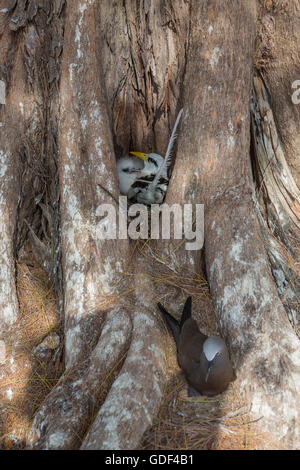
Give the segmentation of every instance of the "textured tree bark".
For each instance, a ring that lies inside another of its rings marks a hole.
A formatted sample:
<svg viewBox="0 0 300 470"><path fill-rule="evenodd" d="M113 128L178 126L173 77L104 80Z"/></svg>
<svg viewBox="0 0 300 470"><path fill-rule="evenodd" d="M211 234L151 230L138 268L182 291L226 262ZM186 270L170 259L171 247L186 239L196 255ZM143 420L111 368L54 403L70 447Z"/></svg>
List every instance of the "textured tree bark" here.
<svg viewBox="0 0 300 470"><path fill-rule="evenodd" d="M250 126L249 102L252 80L252 61L255 27L255 2L229 2L225 4L211 2L193 5L193 26L185 82L185 93L184 97L185 113L173 176L168 195L168 200L174 202L192 201L205 203L205 256L207 273L211 291L224 336L230 345L241 393L245 393L252 404L252 413L257 418L264 418L256 424L288 446L299 446L299 367L300 363L299 342L291 327L279 298L273 281L255 213L248 181L249 130ZM176 183L180 177L183 184L179 187Z"/></svg>
<svg viewBox="0 0 300 470"><path fill-rule="evenodd" d="M103 203L116 204L98 184L117 196L116 166L102 82L102 65L98 54L96 16L98 2L81 2L76 6L68 4L66 10L64 45L60 91L61 96L59 138L60 157L59 161L61 194L61 238L65 325L65 349L66 377L49 395L35 417L28 442L28 447L41 448L73 448L78 446L99 403L97 392L105 372L118 361L126 348L130 331L126 314L120 295L126 288L127 283L124 277L129 260L128 241L101 240L97 226L97 208ZM100 436L97 430L89 432L86 444L89 448L131 448L137 445L156 413L161 399L165 377L165 372L160 331L151 311L153 296L149 288L148 300L144 297L142 305L136 298L131 312L133 327L133 339L124 365L99 414L101 420L109 424L103 427ZM107 314L108 328L114 329L116 315L120 316L124 315L123 325L119 325L118 346L112 353L112 344L101 336L97 347L94 342L99 338L103 316ZM94 360L104 359L106 353L109 359L105 360L105 366L95 367ZM143 392L138 396L132 393L132 385ZM113 304L118 306L113 315L107 313ZM84 360L89 361L87 372L83 372L86 365L78 367ZM100 345L104 348L99 359ZM115 423L115 429L111 428L110 422ZM123 403L123 409L115 404ZM102 409L106 410L102 420ZM92 348L92 358L88 359Z"/></svg>
<svg viewBox="0 0 300 470"><path fill-rule="evenodd" d="M252 125L252 144L254 151L254 165L256 169L257 195L253 192L254 203L272 270L279 294L287 312L290 322L297 333L299 329L300 317L297 308L300 297L300 278L298 273L295 252L297 248L297 234L300 222L300 192L295 182L286 160L282 145L278 134L267 91L260 76L255 76L254 81L253 100L251 105Z"/></svg>
<svg viewBox="0 0 300 470"><path fill-rule="evenodd" d="M31 448L48 450L53 449L71 449L78 448L86 430L90 424L91 418L99 406L102 390L101 386L107 376L126 351L129 341L132 327L129 315L122 309L113 309L108 314L101 333L100 339L90 355L85 361L81 360L78 367L68 369L57 386L44 402L34 420L28 440L28 444Z"/></svg>
<svg viewBox="0 0 300 470"><path fill-rule="evenodd" d="M5 85L4 104L0 105L0 153L1 157L0 180L1 207L0 212L1 228L0 313L0 342L5 344L5 360L1 360L1 420L5 428L5 422L15 399L14 382L23 378L23 366L18 361L18 331L19 307L16 291L15 277L16 273L15 259L28 234L28 226L39 235L42 231L40 202L45 203L45 189L48 185L47 193L55 204L54 192L46 182L51 173L50 168L55 152L51 153L51 124L47 119L47 113L43 114L48 102L48 95L51 85L44 80L48 64L41 59L49 54L49 45L53 31L50 27L46 28L46 14L40 15L38 25L31 24L21 33L26 17L24 10L26 2L1 2L0 23L0 46L1 50L0 67L0 79ZM38 29L47 29L48 35L38 33ZM46 160L46 147L51 156ZM57 21L57 12L53 12L53 15ZM59 32L59 21L55 32ZM39 66L40 75L36 74ZM55 99L52 104L55 109ZM42 257L41 262L46 260ZM42 244L44 256L45 251Z"/></svg>
<svg viewBox="0 0 300 470"><path fill-rule="evenodd" d="M126 268L126 261L129 257L127 240L101 240L97 217L97 209L101 203L108 202L116 206L116 202L100 189L98 185L104 186L113 194L117 194L118 186L112 140L106 107L105 95L102 83L101 63L97 51L98 36L96 27L95 2L79 2L76 8L67 4L62 63L59 140L60 155L61 219L61 239L64 295L65 332L66 336L65 349L66 367L76 364L85 354L84 348L92 343L99 333L97 325L102 319L101 309L95 310L96 306L105 303L105 299L119 291L122 283L121 274Z"/></svg>
<svg viewBox="0 0 300 470"><path fill-rule="evenodd" d="M257 47L255 57L255 64L257 68L263 75L267 91L272 100L272 108L281 144L291 172L299 189L300 186L300 163L299 159L300 137L300 107L292 101L292 95L295 90L292 86L295 81L300 79L300 38L299 34L300 22L300 6L298 0L282 1L275 1L271 0L260 6L257 40Z"/></svg>
<svg viewBox="0 0 300 470"><path fill-rule="evenodd" d="M24 98L24 91L17 77L22 66L20 62L20 50L18 50L15 66L11 73L14 82L11 88L12 92L10 96L6 96L6 108L4 113L4 105L0 106L0 152L0 220L1 224L0 255L1 270L0 275L0 344L1 350L0 373L0 396L1 428L7 418L11 392L9 387L5 386L8 378L12 376L16 342L11 338L12 330L18 319L19 311L15 280L14 237L16 226L16 219L18 203L18 194L19 172L21 165L17 155L19 136L18 132L22 129L23 121L19 104ZM10 37L1 39L1 45L9 41Z"/></svg>
<svg viewBox="0 0 300 470"><path fill-rule="evenodd" d="M259 206L265 220L263 231L267 241L266 245L279 293L295 330L299 332L299 312L297 308L300 296L299 271L295 263L299 245L300 193L299 189L300 175L299 157L300 109L293 99L294 83L300 77L299 56L300 41L299 37L300 15L299 3L293 0L289 2L268 2L260 8L259 14L257 47L255 57L255 64L260 74L255 80L254 91L257 103L253 108L253 141L256 178L258 187L257 194Z"/></svg>
<svg viewBox="0 0 300 470"><path fill-rule="evenodd" d="M7 331L17 319L18 309L14 277L14 257L28 236L49 273L55 280L60 303L65 336L65 373L36 413L28 439L28 447L38 449L132 449L138 446L158 411L165 383L164 336L155 304L160 295L178 310L178 288L142 282L153 275L157 261L173 274L184 266L196 274L201 268L201 253L188 251L177 243L160 241L148 245L148 263L128 240L101 240L99 236L97 209L101 203L116 204L102 187L118 197L115 158L131 150L164 152L178 109L184 108L176 161L167 197L169 203L205 203L205 257L207 276L223 335L230 347L237 375L236 386L252 405L253 416L264 431L287 447L299 447L299 342L288 320L274 284L255 211L249 177L250 125L250 103L256 20L256 2L237 0L225 2L209 1L117 2L89 0L20 1L0 3L0 44L4 52L0 75L7 85L7 103L0 108L0 219L3 224L1 246L0 327ZM290 128L285 131L281 122L287 154L292 147L288 163L296 164L297 136L295 110L286 105ZM120 371L105 399L101 394L101 385L114 367L121 363ZM6 377L11 374L8 356L2 370ZM278 92L270 70L272 94ZM18 153L24 157L20 164L16 165ZM297 15L297 4L291 1ZM279 105L275 111L279 121Z"/></svg>
<svg viewBox="0 0 300 470"><path fill-rule="evenodd" d="M151 311L153 307L153 299L155 295L152 289L148 289L148 295L142 295L140 299L135 298L135 311L133 317L133 326L132 339L125 363L118 377L113 384L105 401L87 434L80 448L84 450L99 449L113 449L128 450L137 448L140 443L145 432L151 425L158 411L164 388L166 375L161 328L155 316Z"/></svg>

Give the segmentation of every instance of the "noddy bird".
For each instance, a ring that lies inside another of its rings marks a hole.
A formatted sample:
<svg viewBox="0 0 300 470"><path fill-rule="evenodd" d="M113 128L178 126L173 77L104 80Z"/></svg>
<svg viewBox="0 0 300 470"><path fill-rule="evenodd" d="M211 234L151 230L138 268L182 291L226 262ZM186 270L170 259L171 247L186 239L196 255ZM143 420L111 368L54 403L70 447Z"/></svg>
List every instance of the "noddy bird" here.
<svg viewBox="0 0 300 470"><path fill-rule="evenodd" d="M208 337L201 333L195 320L191 318L192 302L191 297L188 297L184 306L181 318L179 322L171 315L167 311L159 302L158 305L175 340L177 346L178 362L184 373L189 384L194 390L208 396L213 396L223 392L234 378L234 372L230 361L227 347L223 339L217 336ZM189 395L196 394L191 390L189 389Z"/></svg>

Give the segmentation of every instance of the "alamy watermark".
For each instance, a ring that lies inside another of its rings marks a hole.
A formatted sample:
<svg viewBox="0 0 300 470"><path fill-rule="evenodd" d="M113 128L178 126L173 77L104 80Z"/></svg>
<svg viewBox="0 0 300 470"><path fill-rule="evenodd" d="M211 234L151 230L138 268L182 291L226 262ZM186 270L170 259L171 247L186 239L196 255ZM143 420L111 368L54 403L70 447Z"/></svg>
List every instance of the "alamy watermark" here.
<svg viewBox="0 0 300 470"><path fill-rule="evenodd" d="M185 248L188 250L198 250L203 247L204 239L204 204L185 204L182 206L179 204L167 205L169 204L152 204L151 207L141 204L134 204L127 208L127 196L119 196L119 209L112 204L101 204L96 211L96 216L101 218L97 226L97 234L100 239L125 239L130 238L135 240L140 239L169 239L173 238L178 240L185 239Z"/></svg>
<svg viewBox="0 0 300 470"><path fill-rule="evenodd" d="M297 90L292 94L292 102L295 104L300 104L300 80L295 80L292 84L292 88Z"/></svg>

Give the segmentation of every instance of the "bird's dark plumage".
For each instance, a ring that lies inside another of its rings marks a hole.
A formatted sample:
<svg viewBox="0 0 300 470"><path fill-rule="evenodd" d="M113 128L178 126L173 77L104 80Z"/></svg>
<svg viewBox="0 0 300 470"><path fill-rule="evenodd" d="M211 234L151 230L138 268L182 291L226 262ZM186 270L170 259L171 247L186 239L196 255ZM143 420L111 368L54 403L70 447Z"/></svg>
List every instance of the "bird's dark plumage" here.
<svg viewBox="0 0 300 470"><path fill-rule="evenodd" d="M226 345L222 338L216 336L208 337L201 333L195 320L191 318L192 302L191 297L188 297L184 306L180 321L177 321L159 302L158 306L163 314L167 324L173 335L177 346L178 357L178 361L190 385L203 394L211 396L215 395L224 391L234 376L232 367Z"/></svg>
<svg viewBox="0 0 300 470"><path fill-rule="evenodd" d="M168 313L166 309L159 303L158 302L158 306L161 311L163 314L169 328L175 340L177 347L178 347L180 331L180 325L178 321Z"/></svg>

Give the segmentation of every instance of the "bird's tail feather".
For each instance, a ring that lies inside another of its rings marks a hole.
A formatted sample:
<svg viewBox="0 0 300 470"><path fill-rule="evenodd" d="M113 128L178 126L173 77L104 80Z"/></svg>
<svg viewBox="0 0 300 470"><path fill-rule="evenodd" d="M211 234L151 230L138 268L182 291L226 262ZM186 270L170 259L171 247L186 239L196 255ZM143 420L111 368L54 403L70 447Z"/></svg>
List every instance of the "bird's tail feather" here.
<svg viewBox="0 0 300 470"><path fill-rule="evenodd" d="M162 172L169 167L171 163L171 152L174 145L174 143L177 137L177 133L176 132L181 116L183 112L183 107L179 112L175 122L171 136L169 142L165 158L158 171L153 180L150 184L148 190L153 192L155 189L159 181L160 176L164 173Z"/></svg>
<svg viewBox="0 0 300 470"><path fill-rule="evenodd" d="M191 317L192 307L192 300L191 296L189 296L186 301L182 312L181 319L179 324L180 332L185 322Z"/></svg>
<svg viewBox="0 0 300 470"><path fill-rule="evenodd" d="M159 303L158 302L158 307L163 314L167 324L173 336L177 346L178 346L180 331L180 327L179 323L173 316L169 314L165 308Z"/></svg>

